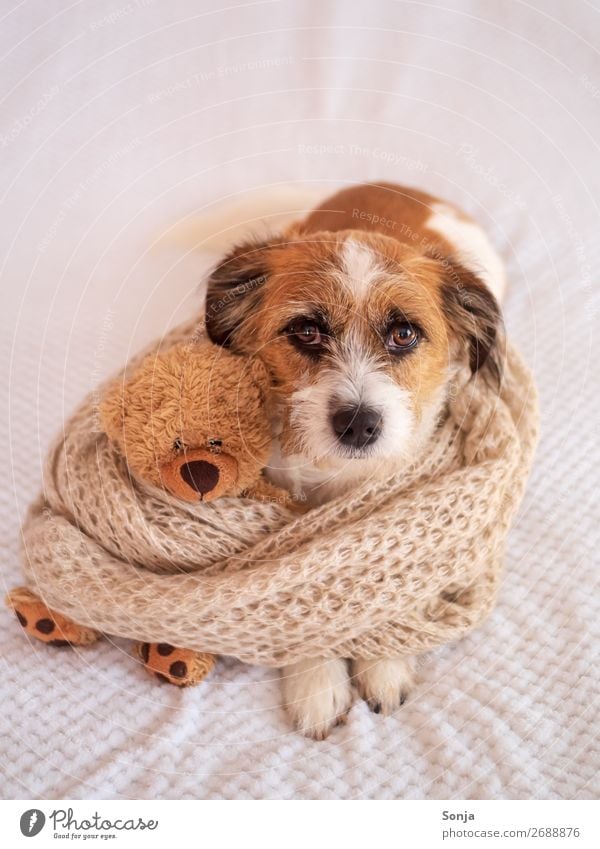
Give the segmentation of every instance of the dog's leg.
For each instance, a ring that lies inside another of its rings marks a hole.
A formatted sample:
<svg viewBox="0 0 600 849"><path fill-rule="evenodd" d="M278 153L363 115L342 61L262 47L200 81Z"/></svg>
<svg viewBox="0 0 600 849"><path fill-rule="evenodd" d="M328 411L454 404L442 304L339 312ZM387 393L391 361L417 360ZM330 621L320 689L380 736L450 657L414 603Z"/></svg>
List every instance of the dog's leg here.
<svg viewBox="0 0 600 849"><path fill-rule="evenodd" d="M324 740L335 725L344 723L352 702L352 691L349 678L347 664L344 660L317 658L298 662L282 669L282 682L285 705L296 727L301 733L318 740Z"/></svg>
<svg viewBox="0 0 600 849"><path fill-rule="evenodd" d="M352 664L352 681L356 686L362 698L366 700L371 710L388 715L396 711L405 701L412 687L413 682L414 658L408 657L387 658L372 660L355 660Z"/></svg>

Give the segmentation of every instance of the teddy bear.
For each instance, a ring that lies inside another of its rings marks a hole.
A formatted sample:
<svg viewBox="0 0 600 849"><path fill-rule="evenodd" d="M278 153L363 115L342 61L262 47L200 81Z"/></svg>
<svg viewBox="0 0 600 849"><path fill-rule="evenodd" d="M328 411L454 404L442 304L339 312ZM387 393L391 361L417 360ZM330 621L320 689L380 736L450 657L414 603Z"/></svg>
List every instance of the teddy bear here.
<svg viewBox="0 0 600 849"><path fill-rule="evenodd" d="M208 501L225 495L239 496L294 505L290 495L269 483L263 475L272 446L269 409L271 393L269 374L261 361L234 354L202 338L146 357L130 378L112 383L102 400L100 410L104 432L126 459L130 471L142 481L164 489L174 496L191 502Z"/></svg>
<svg viewBox="0 0 600 849"><path fill-rule="evenodd" d="M138 366L110 384L102 397L100 410L103 432L126 462L129 473L146 485L161 489L168 497L199 503L226 496L237 496L282 504L296 511L302 509L287 492L269 483L263 474L271 448L269 404L271 395L269 375L261 361L236 355L202 337L147 355ZM83 646L91 644L102 636L98 631L80 626L61 614L49 609L39 597L28 588L22 587L9 592L6 602L28 635L53 646ZM215 665L215 655L160 643L136 643L134 653L148 670L162 681L185 687L199 683Z"/></svg>

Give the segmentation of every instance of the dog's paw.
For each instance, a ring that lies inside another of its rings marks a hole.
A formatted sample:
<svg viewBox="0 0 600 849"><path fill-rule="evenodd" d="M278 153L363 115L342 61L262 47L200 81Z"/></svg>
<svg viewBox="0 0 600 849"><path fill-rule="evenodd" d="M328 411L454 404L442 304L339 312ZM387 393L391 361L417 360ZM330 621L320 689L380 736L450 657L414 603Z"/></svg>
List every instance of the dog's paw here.
<svg viewBox="0 0 600 849"><path fill-rule="evenodd" d="M141 660L147 671L155 675L160 681L173 684L179 687L186 687L198 685L214 667L217 659L213 654L178 648L166 643L137 643L134 647L134 654Z"/></svg>
<svg viewBox="0 0 600 849"><path fill-rule="evenodd" d="M373 660L354 660L352 666L352 680L361 695L373 712L389 715L395 712L406 700L413 686L413 659L408 657Z"/></svg>
<svg viewBox="0 0 600 849"><path fill-rule="evenodd" d="M352 703L352 689L350 684L346 662L342 660L311 659L294 664L283 669L283 689L285 706L297 730L306 736L318 740L325 740L332 728L345 723Z"/></svg>

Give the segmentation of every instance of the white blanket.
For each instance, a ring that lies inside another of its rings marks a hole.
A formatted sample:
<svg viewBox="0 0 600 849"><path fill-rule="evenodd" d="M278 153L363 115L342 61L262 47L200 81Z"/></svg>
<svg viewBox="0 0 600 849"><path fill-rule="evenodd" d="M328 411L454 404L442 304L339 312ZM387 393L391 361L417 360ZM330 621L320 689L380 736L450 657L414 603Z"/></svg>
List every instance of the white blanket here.
<svg viewBox="0 0 600 849"><path fill-rule="evenodd" d="M3 13L0 144L2 409L0 448L5 475L0 504L3 590L19 584L18 526L25 507L41 486L41 461L50 439L79 399L140 345L199 308L207 254L192 251L195 241L223 226L210 204L235 198L240 220L253 217L251 201L273 185L326 186L379 178L411 183L461 203L486 225L507 262L510 284L505 314L510 334L538 375L542 406L542 442L526 499L509 539L504 585L497 609L484 627L459 643L422 658L416 692L395 716L382 719L357 700L347 725L319 744L293 733L280 706L277 672L224 661L206 684L184 692L155 682L131 658L127 641L106 641L85 650L55 650L27 640L9 611L1 612L1 794L7 798L587 798L597 796L597 658L593 643L600 617L597 589L598 535L597 484L599 415L597 306L600 91L596 12L590 4L448 2L304 3L263 1L214 12L208 2L100 2L74 5L53 0Z"/></svg>

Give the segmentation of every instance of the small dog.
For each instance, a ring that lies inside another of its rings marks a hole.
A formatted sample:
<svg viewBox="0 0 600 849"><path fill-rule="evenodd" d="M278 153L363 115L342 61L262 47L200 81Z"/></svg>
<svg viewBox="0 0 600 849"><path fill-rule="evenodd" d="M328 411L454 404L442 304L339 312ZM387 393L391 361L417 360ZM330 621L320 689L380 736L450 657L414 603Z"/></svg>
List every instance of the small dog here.
<svg viewBox="0 0 600 849"><path fill-rule="evenodd" d="M279 235L265 240L249 240L231 250L207 281L206 330L213 341L237 351L259 356L270 370L280 407L274 427L277 447L268 465L270 480L315 506L370 478L388 476L413 460L425 449L444 410L453 373L465 364L498 382L501 373L499 304L505 285L501 261L480 227L458 209L422 192L387 183L361 185L340 191ZM374 712L391 713L402 704L412 684L412 661L404 657L353 661L350 670L344 659L308 659L283 669L284 700L298 730L322 740L334 725L344 721L352 701L351 680Z"/></svg>

